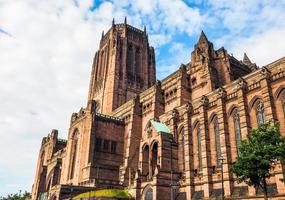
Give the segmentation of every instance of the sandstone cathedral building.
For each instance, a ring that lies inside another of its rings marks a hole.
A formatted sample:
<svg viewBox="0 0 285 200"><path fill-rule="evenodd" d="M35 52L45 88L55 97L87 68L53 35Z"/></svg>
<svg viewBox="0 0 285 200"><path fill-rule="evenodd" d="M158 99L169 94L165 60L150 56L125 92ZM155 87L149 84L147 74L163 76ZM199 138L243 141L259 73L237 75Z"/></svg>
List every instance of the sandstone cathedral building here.
<svg viewBox="0 0 285 200"><path fill-rule="evenodd" d="M119 24L112 23L112 27L102 36L99 49L95 55L92 68L87 105L71 115L67 140L59 139L57 130L52 130L50 134L42 139L32 192L32 200L45 199L55 200L68 198L76 194L96 189L127 189L134 199L151 200L190 199L216 199L221 197L223 184L226 197L257 197L260 191L243 183L237 183L235 175L229 170L239 154L241 140L246 139L250 130L269 120L279 120L281 134L285 136L285 57L263 67L259 67L250 61L246 54L241 61L229 54L223 47L217 50L202 32L191 54L189 63L183 64L172 74L160 81L156 79L156 65L154 48L149 45L146 29L140 30L124 22ZM277 162L272 170L274 174L268 181L268 192L279 200L285 196L284 175L285 167Z"/></svg>

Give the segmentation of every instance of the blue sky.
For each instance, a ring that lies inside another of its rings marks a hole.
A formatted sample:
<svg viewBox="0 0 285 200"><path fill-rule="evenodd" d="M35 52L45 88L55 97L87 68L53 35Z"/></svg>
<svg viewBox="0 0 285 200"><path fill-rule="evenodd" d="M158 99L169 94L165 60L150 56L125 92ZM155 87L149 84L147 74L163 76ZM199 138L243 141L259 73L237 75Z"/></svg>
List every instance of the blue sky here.
<svg viewBox="0 0 285 200"><path fill-rule="evenodd" d="M118 24L127 16L129 24L142 29L145 24L149 35L150 45L155 46L157 65L157 77L161 79L177 69L181 63L189 63L191 51L202 30L213 43L216 49L223 46L238 59L242 59L242 55L246 51L250 59L261 67L285 55L285 44L284 40L285 30L285 0L195 0L191 1L173 0L115 0L111 1L73 0L30 0L20 1L0 0L0 106L0 196L20 190L31 190L41 138L49 133L51 129L57 128L61 137L66 137L71 113L77 111L86 104L87 92L92 60L95 52L98 48L102 30L106 30L110 27L113 16Z"/></svg>

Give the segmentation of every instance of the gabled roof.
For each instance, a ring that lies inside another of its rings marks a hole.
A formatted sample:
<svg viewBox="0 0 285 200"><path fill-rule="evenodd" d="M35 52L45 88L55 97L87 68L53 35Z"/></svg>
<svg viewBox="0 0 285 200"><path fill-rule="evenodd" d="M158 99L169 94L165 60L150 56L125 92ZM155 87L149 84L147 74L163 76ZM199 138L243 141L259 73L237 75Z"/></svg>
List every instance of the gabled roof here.
<svg viewBox="0 0 285 200"><path fill-rule="evenodd" d="M166 124L152 120L150 120L151 124L155 129L157 132L170 134L170 130L169 129L166 125Z"/></svg>

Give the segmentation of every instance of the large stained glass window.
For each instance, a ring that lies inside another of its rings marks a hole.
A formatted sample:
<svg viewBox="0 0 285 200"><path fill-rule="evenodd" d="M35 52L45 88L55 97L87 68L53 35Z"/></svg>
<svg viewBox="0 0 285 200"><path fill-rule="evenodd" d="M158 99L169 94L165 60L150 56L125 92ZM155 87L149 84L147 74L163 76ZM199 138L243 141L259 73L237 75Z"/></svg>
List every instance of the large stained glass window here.
<svg viewBox="0 0 285 200"><path fill-rule="evenodd" d="M221 156L221 149L220 140L219 127L218 120L216 116L213 122L214 123L214 127L215 139L216 152L217 166L219 163L219 159Z"/></svg>
<svg viewBox="0 0 285 200"><path fill-rule="evenodd" d="M261 102L263 101L259 101L257 102L256 103L256 116L258 125L265 123L264 107L263 103Z"/></svg>
<svg viewBox="0 0 285 200"><path fill-rule="evenodd" d="M182 171L185 172L185 145L184 132L184 128L182 128L180 134L181 139L181 143L182 157Z"/></svg>
<svg viewBox="0 0 285 200"><path fill-rule="evenodd" d="M281 103L282 103L282 104L283 112L285 116L285 94Z"/></svg>
<svg viewBox="0 0 285 200"><path fill-rule="evenodd" d="M132 45L129 45L127 52L127 72L129 76L132 76L133 74L133 49Z"/></svg>
<svg viewBox="0 0 285 200"><path fill-rule="evenodd" d="M73 135L72 142L72 150L71 148L72 152L71 166L70 173L70 179L74 179L73 178L75 174L75 166L77 158L77 154L78 142L79 133L78 130L76 130Z"/></svg>
<svg viewBox="0 0 285 200"><path fill-rule="evenodd" d="M238 111L235 109L233 112L233 113L232 117L233 115L234 128L236 143L237 152L238 156L240 154L240 150L238 149L240 149L241 141L241 135L240 120Z"/></svg>
<svg viewBox="0 0 285 200"><path fill-rule="evenodd" d="M198 164L199 170L202 170L202 152L201 137L201 133L200 126L198 123L197 128L197 136L198 152Z"/></svg>
<svg viewBox="0 0 285 200"><path fill-rule="evenodd" d="M137 48L135 54L135 67L136 73L139 77L141 73L141 59L140 50L141 49Z"/></svg>
<svg viewBox="0 0 285 200"><path fill-rule="evenodd" d="M152 188L151 188L147 189L147 190L145 194L145 200L153 200L153 192Z"/></svg>

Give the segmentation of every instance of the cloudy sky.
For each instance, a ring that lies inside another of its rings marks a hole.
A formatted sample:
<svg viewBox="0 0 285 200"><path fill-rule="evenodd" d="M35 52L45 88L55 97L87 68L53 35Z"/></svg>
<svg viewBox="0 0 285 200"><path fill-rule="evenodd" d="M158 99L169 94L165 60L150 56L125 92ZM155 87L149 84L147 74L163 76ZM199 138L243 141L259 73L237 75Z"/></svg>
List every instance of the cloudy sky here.
<svg viewBox="0 0 285 200"><path fill-rule="evenodd" d="M100 39L102 30L106 30L110 27L113 16L119 24L126 15L129 24L141 28L146 24L151 45L155 47L156 51L158 80L178 68L180 64L188 62L193 47L202 29L214 44L216 49L223 46L241 60L243 52L247 52L249 57L260 66L267 64L285 55L285 0L195 0L191 1L175 0L115 0L103 1L81 0L0 0L0 168L0 196L20 190L31 190L41 138L49 133L52 128L58 129L62 138L66 137L71 113L86 105L87 91L92 60Z"/></svg>

